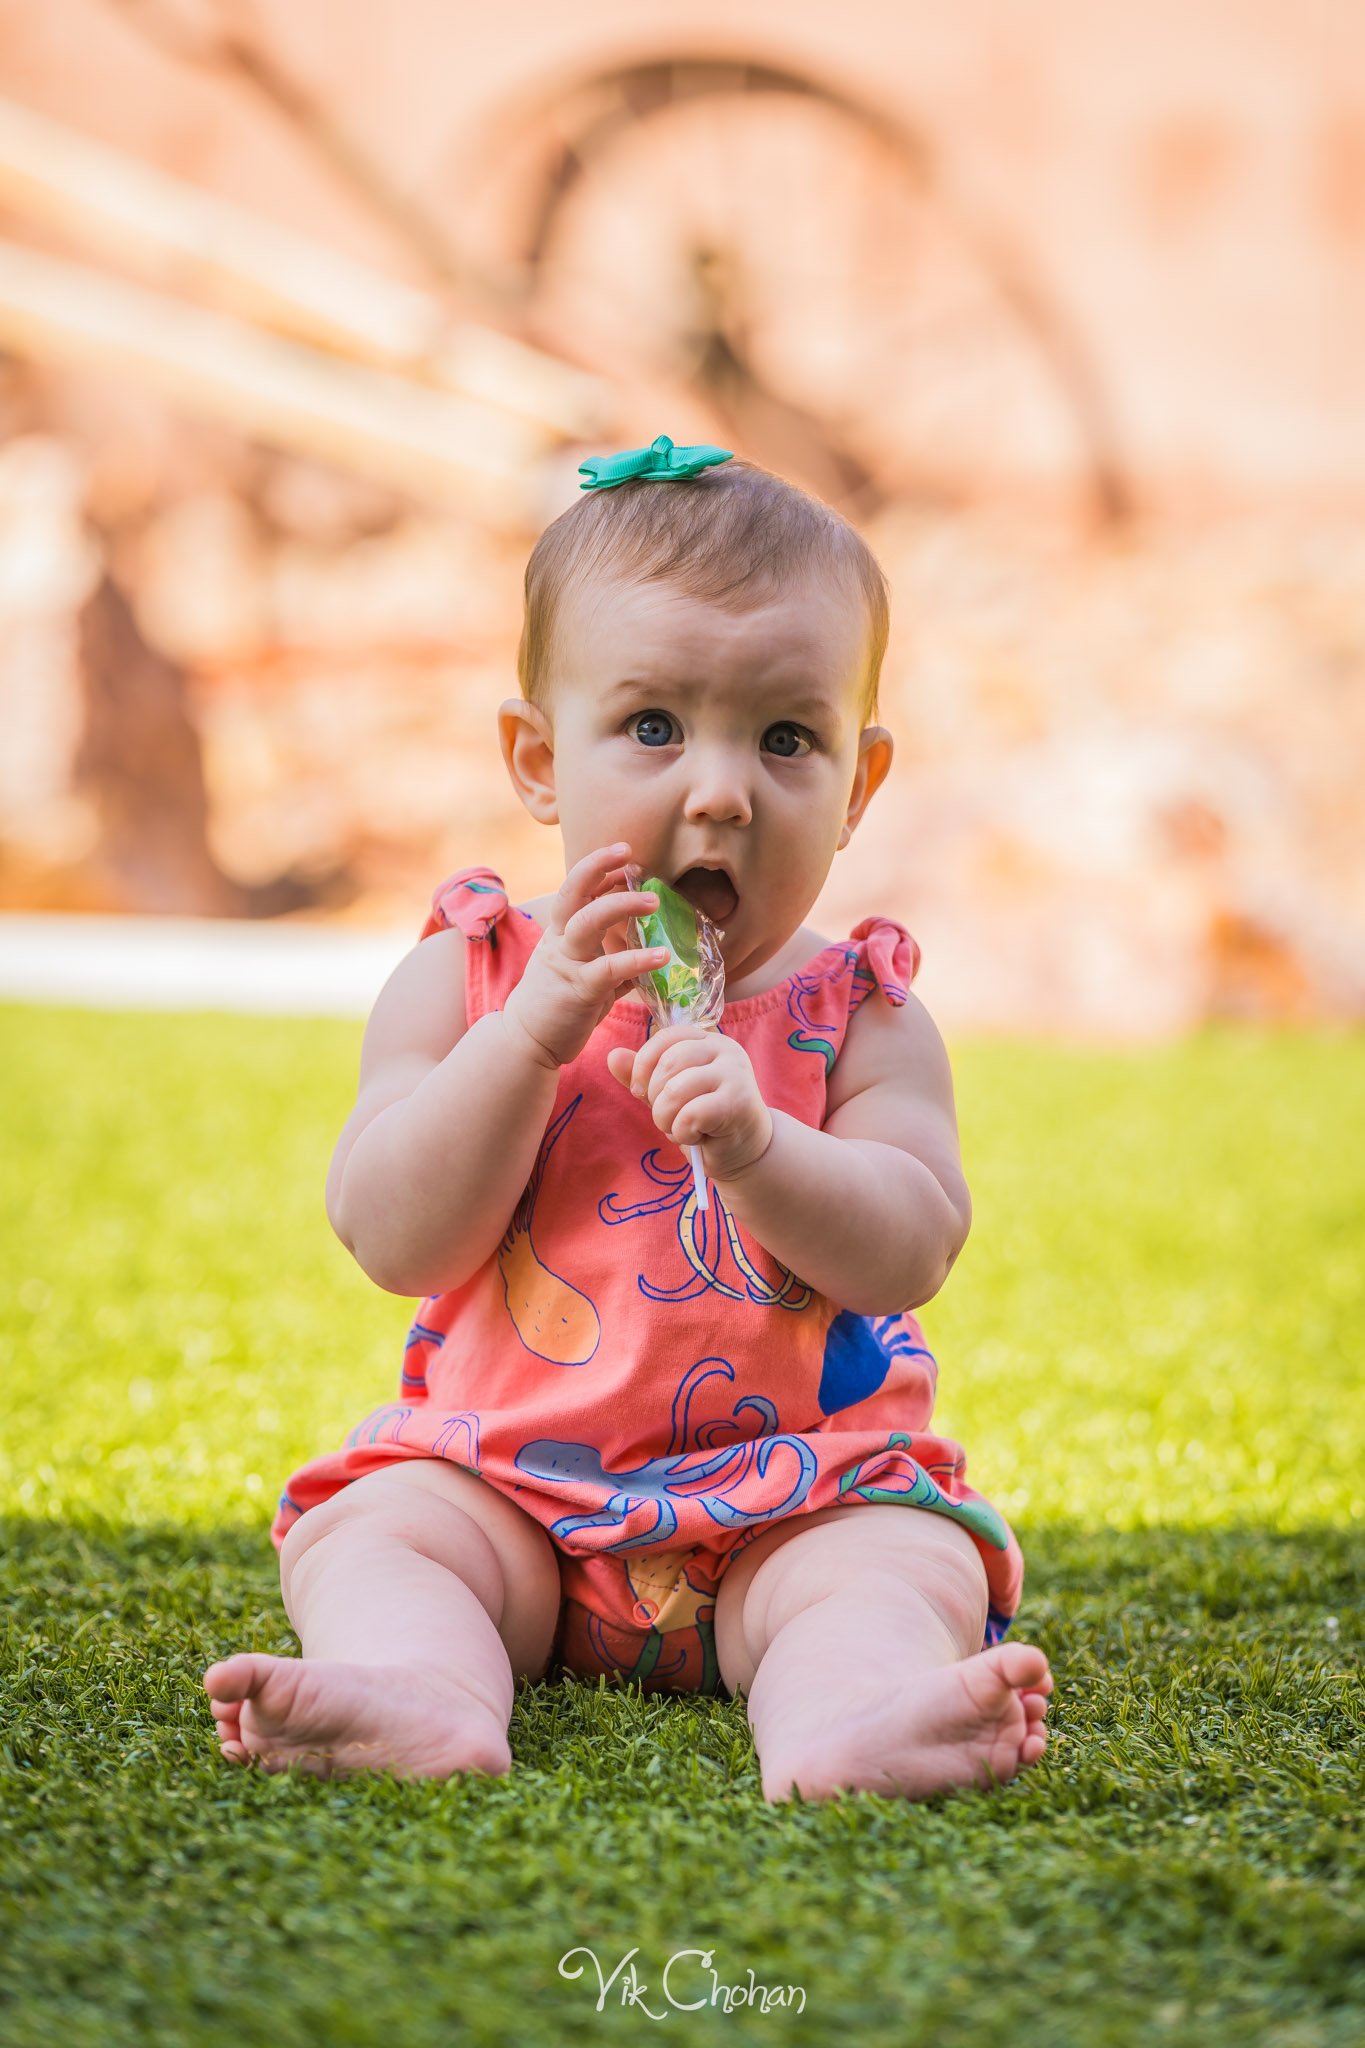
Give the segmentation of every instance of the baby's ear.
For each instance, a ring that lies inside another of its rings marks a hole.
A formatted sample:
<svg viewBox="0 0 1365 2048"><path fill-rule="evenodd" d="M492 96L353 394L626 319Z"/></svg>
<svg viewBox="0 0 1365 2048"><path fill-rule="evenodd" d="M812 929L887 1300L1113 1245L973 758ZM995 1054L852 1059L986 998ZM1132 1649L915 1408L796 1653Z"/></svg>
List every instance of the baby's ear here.
<svg viewBox="0 0 1365 2048"><path fill-rule="evenodd" d="M894 750L893 736L887 728L878 725L865 727L860 735L858 761L844 826L838 843L841 850L850 840L872 796L886 778L890 768Z"/></svg>
<svg viewBox="0 0 1365 2048"><path fill-rule="evenodd" d="M525 808L541 823L558 823L552 728L546 715L538 707L516 697L501 704L498 716L499 738L503 758L514 787Z"/></svg>

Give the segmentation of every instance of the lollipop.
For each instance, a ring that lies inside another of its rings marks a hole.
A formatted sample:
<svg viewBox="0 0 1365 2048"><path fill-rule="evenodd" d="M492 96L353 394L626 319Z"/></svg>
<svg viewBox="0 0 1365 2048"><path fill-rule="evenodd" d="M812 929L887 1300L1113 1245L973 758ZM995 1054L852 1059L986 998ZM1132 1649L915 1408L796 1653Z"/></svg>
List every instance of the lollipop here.
<svg viewBox="0 0 1365 2048"><path fill-rule="evenodd" d="M720 942L723 935L709 919L659 877L642 878L641 870L632 864L626 867L627 887L658 894L658 910L630 920L630 945L643 947L668 946L670 957L666 964L639 977L645 1001L661 1026L687 1021L715 1030L724 1006L724 965ZM709 1202L698 1146L684 1147L691 1162L697 1208L706 1210Z"/></svg>

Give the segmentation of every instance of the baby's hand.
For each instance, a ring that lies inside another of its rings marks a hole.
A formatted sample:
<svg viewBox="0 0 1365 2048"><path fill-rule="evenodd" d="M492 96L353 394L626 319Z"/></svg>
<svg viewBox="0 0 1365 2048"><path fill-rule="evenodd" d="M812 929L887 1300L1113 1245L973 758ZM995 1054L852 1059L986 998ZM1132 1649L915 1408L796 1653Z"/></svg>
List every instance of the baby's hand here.
<svg viewBox="0 0 1365 2048"><path fill-rule="evenodd" d="M575 1060L629 982L668 960L667 946L628 950L621 937L607 941L609 929L658 906L657 894L622 890L605 893L611 883L624 879L622 866L631 853L628 843L617 843L586 856L571 869L548 910L543 934L515 987L510 992L502 1011L530 1042L535 1059L554 1069Z"/></svg>
<svg viewBox="0 0 1365 2048"><path fill-rule="evenodd" d="M761 1095L749 1056L737 1041L695 1024L679 1023L658 1031L634 1054L627 1048L612 1048L607 1055L608 1070L639 1098L649 1100L658 1129L679 1147L700 1144L703 1167L710 1178L725 1181L750 1167L767 1149L773 1134L772 1117Z"/></svg>

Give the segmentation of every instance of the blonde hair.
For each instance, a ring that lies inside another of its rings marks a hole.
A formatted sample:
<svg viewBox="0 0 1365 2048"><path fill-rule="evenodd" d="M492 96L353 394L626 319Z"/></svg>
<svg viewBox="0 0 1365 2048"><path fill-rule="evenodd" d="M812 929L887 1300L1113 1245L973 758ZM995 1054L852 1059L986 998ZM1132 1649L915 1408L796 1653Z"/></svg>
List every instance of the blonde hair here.
<svg viewBox="0 0 1365 2048"><path fill-rule="evenodd" d="M523 698L547 713L557 618L564 590L598 571L627 582L664 582L686 595L735 614L769 601L823 569L864 598L869 616L869 639L863 683L861 722L875 722L880 673L889 634L889 584L869 546L843 516L794 484L739 458L690 478L666 483L637 478L615 488L588 491L545 529L534 546L525 571L525 613L516 661Z"/></svg>

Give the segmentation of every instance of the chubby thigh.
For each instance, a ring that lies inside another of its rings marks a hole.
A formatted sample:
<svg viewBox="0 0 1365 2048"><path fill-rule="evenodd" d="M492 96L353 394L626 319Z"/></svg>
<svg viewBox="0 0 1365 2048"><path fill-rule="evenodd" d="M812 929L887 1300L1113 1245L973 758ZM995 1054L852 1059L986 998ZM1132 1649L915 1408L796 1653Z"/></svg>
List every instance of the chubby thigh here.
<svg viewBox="0 0 1365 2048"><path fill-rule="evenodd" d="M788 1518L767 1529L739 1552L721 1580L716 1599L716 1648L722 1681L731 1693L747 1693L773 1637L795 1616L832 1596L893 1599L905 1588L922 1597L942 1624L947 1660L981 1650L987 1621L988 1593L984 1563L972 1538L952 1520L919 1507L865 1503L831 1506Z"/></svg>
<svg viewBox="0 0 1365 2048"><path fill-rule="evenodd" d="M514 1677L541 1678L547 1668L562 1601L558 1555L544 1528L511 1499L468 1470L441 1458L404 1458L357 1479L300 1517L288 1530L279 1556L284 1604L296 1631L301 1592L324 1552L355 1538L392 1542L434 1559L470 1587L492 1620L505 1647Z"/></svg>

